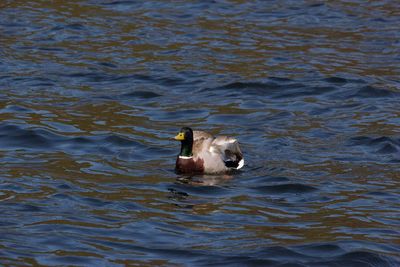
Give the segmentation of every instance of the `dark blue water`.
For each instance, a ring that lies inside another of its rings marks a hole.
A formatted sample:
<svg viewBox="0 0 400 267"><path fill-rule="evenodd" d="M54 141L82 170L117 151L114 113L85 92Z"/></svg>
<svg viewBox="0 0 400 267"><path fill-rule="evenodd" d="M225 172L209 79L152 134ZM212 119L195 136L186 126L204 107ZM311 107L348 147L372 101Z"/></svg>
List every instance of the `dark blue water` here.
<svg viewBox="0 0 400 267"><path fill-rule="evenodd" d="M5 266L177 266L400 266L400 67L400 5L395 1L196 1L80 1L50 2L5 0L0 5L0 263ZM183 125L239 138L247 162L243 171L231 175L186 177L174 174L174 162L180 146L172 138Z"/></svg>

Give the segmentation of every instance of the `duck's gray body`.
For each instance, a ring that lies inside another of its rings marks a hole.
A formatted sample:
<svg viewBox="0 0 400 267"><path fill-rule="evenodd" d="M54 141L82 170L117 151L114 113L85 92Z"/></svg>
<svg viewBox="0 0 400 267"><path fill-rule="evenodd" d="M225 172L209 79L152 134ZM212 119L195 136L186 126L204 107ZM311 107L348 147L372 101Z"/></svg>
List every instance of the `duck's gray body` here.
<svg viewBox="0 0 400 267"><path fill-rule="evenodd" d="M239 169L243 167L244 163L243 155L236 139L231 137L221 136L214 138L211 134L201 131L193 131L193 139L192 156L188 157L182 156L178 156L176 163L176 170L181 173L187 173L191 172L198 173L223 173L235 169Z"/></svg>

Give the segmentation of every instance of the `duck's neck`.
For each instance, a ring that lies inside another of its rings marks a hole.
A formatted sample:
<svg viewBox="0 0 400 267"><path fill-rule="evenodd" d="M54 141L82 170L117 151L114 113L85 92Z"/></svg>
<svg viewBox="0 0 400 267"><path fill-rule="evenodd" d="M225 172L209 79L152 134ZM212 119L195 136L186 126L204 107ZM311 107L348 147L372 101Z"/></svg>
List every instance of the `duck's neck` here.
<svg viewBox="0 0 400 267"><path fill-rule="evenodd" d="M179 155L180 156L189 157L193 156L192 151L193 141L187 140L185 140L181 142L181 151Z"/></svg>

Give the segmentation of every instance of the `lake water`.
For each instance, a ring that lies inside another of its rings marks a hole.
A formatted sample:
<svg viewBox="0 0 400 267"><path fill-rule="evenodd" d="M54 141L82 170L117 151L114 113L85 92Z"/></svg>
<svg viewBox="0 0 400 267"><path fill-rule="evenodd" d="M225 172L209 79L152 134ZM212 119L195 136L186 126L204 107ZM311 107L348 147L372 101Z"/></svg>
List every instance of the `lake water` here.
<svg viewBox="0 0 400 267"><path fill-rule="evenodd" d="M400 266L400 4L396 1L112 1L101 0L69 1L19 1L3 0L0 4L0 262L2 266L177 266ZM180 144L172 139L182 126L238 137L245 156L246 165L241 172L223 176L178 176L173 170Z"/></svg>

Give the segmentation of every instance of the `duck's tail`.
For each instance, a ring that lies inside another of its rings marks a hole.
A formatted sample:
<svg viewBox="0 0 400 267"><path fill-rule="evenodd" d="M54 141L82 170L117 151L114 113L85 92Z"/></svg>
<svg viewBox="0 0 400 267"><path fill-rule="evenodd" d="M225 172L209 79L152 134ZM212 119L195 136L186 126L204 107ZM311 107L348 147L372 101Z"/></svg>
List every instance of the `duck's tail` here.
<svg viewBox="0 0 400 267"><path fill-rule="evenodd" d="M237 140L233 138L224 136L220 136L222 137L218 137L214 140L212 145L214 145L218 147L218 148L222 153L224 157L224 161L226 166L229 168L240 169L244 166L244 160L243 155L239 146L239 144Z"/></svg>

